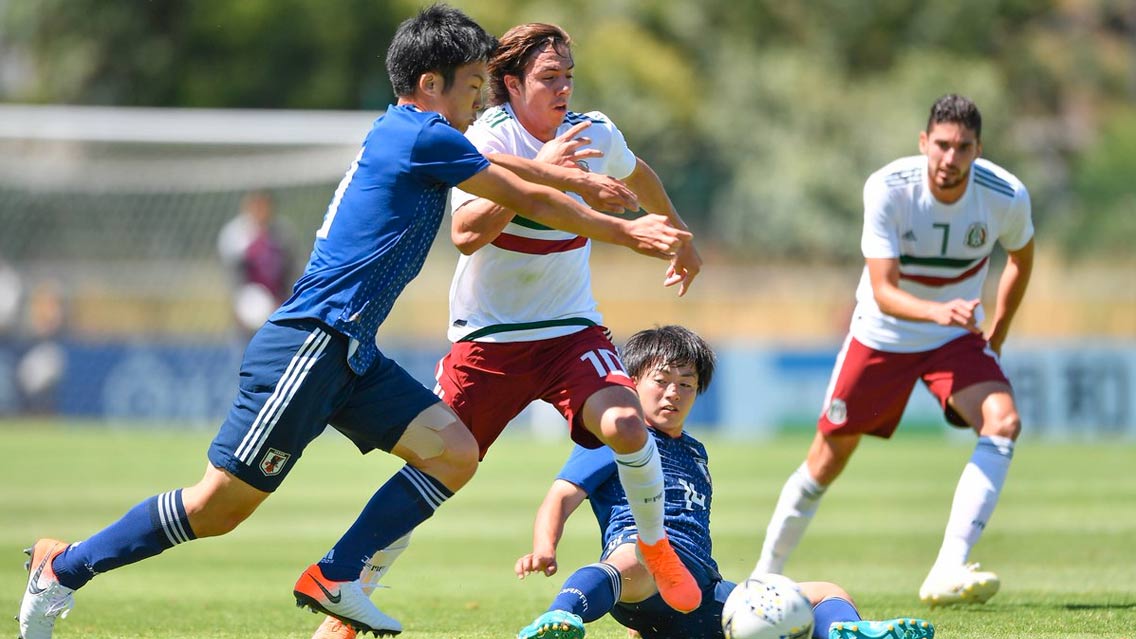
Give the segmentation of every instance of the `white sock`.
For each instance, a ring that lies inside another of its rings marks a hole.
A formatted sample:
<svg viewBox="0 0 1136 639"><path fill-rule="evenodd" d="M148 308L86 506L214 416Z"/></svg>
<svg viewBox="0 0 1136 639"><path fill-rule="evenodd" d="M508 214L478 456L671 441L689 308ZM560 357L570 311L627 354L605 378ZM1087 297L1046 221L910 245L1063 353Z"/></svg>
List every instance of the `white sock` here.
<svg viewBox="0 0 1136 639"><path fill-rule="evenodd" d="M971 550L981 536L997 504L1013 454L1014 442L1008 438L997 436L980 436L972 456L963 471L957 486L941 549L935 563L935 567L955 567L964 565L967 561Z"/></svg>
<svg viewBox="0 0 1136 639"><path fill-rule="evenodd" d="M661 462L653 436L648 433L646 445L639 451L628 454L615 454L620 481L628 498L631 512L638 529L639 538L648 545L652 545L664 537L663 523L664 513L664 482Z"/></svg>
<svg viewBox="0 0 1136 639"><path fill-rule="evenodd" d="M361 587L364 593L370 596L379 585L380 580L389 570L395 561L409 545L410 538L412 533L407 534L393 542L384 549L377 552L365 561L360 575Z"/></svg>
<svg viewBox="0 0 1136 639"><path fill-rule="evenodd" d="M773 515L768 525L760 557L754 569L753 574L775 573L782 574L789 555L798 545L817 510L821 498L827 488L819 484L811 477L806 463L804 463L789 477L782 490Z"/></svg>

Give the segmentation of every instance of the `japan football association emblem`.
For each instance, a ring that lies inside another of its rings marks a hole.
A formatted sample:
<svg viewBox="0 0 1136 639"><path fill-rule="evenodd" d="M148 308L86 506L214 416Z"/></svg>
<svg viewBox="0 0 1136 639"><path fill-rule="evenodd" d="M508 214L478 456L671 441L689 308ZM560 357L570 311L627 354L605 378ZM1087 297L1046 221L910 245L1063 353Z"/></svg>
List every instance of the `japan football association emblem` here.
<svg viewBox="0 0 1136 639"><path fill-rule="evenodd" d="M834 398L829 405L827 412L827 417L828 421L835 425L840 425L846 422L847 418L847 409L846 404L842 399Z"/></svg>
<svg viewBox="0 0 1136 639"><path fill-rule="evenodd" d="M270 448L258 466L265 476L274 476L279 474L291 456L289 453L285 453L274 448Z"/></svg>

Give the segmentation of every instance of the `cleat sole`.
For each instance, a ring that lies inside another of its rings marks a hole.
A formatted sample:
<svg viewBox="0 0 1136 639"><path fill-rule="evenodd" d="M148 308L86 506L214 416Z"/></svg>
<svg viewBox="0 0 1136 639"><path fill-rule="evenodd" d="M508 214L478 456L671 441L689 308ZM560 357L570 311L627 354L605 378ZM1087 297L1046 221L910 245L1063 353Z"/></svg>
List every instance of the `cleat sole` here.
<svg viewBox="0 0 1136 639"><path fill-rule="evenodd" d="M306 608L313 613L322 614L333 617L360 634L372 633L376 637L392 637L401 634L401 631L397 631L386 629L377 629L361 624L354 620L344 618L328 610L322 606L314 599L300 592L294 592L297 607Z"/></svg>

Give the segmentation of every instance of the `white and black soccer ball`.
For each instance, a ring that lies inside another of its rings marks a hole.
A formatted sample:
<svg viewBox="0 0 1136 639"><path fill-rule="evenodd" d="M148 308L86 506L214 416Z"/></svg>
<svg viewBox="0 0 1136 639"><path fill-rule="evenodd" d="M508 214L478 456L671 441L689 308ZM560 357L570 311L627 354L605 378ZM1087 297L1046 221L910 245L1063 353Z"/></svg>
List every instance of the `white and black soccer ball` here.
<svg viewBox="0 0 1136 639"><path fill-rule="evenodd" d="M752 577L737 585L725 601L722 614L723 631L726 639L807 639L812 633L814 618L811 604L801 592L799 585L787 577L774 574L766 574Z"/></svg>

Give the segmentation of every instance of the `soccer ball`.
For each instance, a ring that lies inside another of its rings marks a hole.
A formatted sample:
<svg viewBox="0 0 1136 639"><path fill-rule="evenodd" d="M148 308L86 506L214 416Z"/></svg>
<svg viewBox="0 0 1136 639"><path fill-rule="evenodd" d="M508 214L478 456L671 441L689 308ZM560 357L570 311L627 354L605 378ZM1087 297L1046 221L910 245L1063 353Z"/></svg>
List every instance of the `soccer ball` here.
<svg viewBox="0 0 1136 639"><path fill-rule="evenodd" d="M723 628L726 639L804 639L810 637L814 623L812 606L795 582L784 576L773 574L754 576L737 585L725 601L722 613Z"/></svg>

